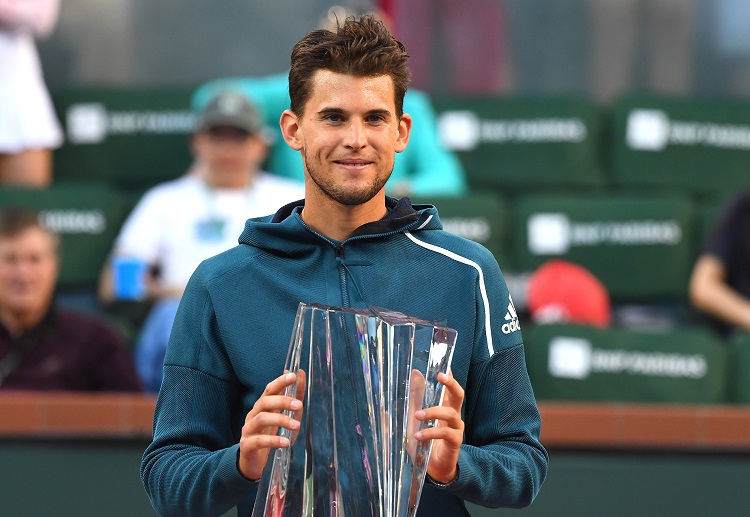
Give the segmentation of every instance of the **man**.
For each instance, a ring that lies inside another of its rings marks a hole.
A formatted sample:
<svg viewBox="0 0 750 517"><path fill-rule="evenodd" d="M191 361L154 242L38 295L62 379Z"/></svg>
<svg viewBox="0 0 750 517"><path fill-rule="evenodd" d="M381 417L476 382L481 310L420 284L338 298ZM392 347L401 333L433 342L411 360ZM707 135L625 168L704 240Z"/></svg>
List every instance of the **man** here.
<svg viewBox="0 0 750 517"><path fill-rule="evenodd" d="M719 332L727 338L735 331L750 332L750 191L744 190L727 201L720 214L694 267L690 281L689 295L693 305L711 317Z"/></svg>
<svg viewBox="0 0 750 517"><path fill-rule="evenodd" d="M239 516L251 514L258 482L271 448L288 447L290 441L276 433L276 428L298 429L297 422L281 413L300 410L303 396L287 397L282 392L295 382L295 375L282 373L298 302L348 307L384 306L429 321L444 321L459 332L449 376L439 376L447 391L442 405L426 409L418 418L438 421L438 425L413 437L418 440L434 440L418 515L468 515L463 500L489 506L525 507L534 499L546 475L548 455L537 439L541 422L525 367L521 335L516 325L503 325L512 305L503 277L491 253L477 244L442 231L436 209L386 197L384 188L393 167L395 154L406 149L412 118L401 111L409 77L405 48L373 17L349 18L334 32L320 30L309 33L293 49L289 81L291 105L279 121L287 145L299 151L304 159L306 199L287 205L272 216L249 221L237 247L202 263L188 283L173 329L155 414L153 442L144 453L140 474L154 506L163 515L218 515L237 505Z"/></svg>
<svg viewBox="0 0 750 517"><path fill-rule="evenodd" d="M53 305L53 295L58 273L57 236L44 229L38 221L35 213L23 209L9 208L0 213L0 389L17 390L141 391L130 355L121 336L105 325L89 316L75 313Z"/></svg>
<svg viewBox="0 0 750 517"><path fill-rule="evenodd" d="M424 91L409 89L404 98L404 111L412 115L414 121L410 134L409 146L397 156L386 190L391 195L421 197L429 196L458 197L466 195L469 190L461 162L454 153L443 146L438 135L438 125L435 112L429 97ZM300 153L285 144L277 123L281 113L289 107L288 73L259 77L241 77L216 79L201 85L194 94L191 102L194 107L203 107L218 90L231 89L242 92L254 101L269 126L275 126L275 138L266 163L270 172L304 182L304 170ZM330 29L335 27L337 10L343 11L342 20L346 13L365 14L358 3L336 7L329 9L319 27ZM387 24L389 18L379 11L376 15Z"/></svg>
<svg viewBox="0 0 750 517"><path fill-rule="evenodd" d="M195 165L184 177L156 186L148 191L126 220L115 244L113 258L103 271L100 292L102 300L109 301L117 298L112 270L120 258L136 259L147 265L150 271L158 271L158 275L148 275L144 280L146 286L133 292L145 291L147 299L156 301L137 340L135 354L138 373L147 391L158 391L161 382L164 353L179 299L191 274L202 260L234 247L248 217L272 214L279 206L304 197L304 188L299 183L263 172L259 168L268 151L264 135L265 129L254 108L244 96L233 92L221 92L213 99L201 114L192 141Z"/></svg>

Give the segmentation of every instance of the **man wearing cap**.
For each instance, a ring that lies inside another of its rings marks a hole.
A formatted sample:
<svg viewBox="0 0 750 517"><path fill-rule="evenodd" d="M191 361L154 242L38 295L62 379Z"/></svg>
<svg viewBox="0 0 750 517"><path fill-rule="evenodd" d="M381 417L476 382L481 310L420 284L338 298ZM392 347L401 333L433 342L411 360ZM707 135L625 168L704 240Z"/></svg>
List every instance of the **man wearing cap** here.
<svg viewBox="0 0 750 517"><path fill-rule="evenodd" d="M253 105L242 94L226 91L216 95L200 115L191 142L195 162L183 177L156 186L145 193L125 222L115 244L111 259L101 275L100 296L105 303L119 298L113 269L121 258L136 259L146 265L143 289L145 299L155 301L136 343L136 361L139 374L146 390L157 391L160 386L164 353L179 299L192 273L201 261L237 245L237 236L241 233L247 218L268 215L275 212L279 206L304 198L304 187L301 183L269 174L259 169L268 151L265 128Z"/></svg>

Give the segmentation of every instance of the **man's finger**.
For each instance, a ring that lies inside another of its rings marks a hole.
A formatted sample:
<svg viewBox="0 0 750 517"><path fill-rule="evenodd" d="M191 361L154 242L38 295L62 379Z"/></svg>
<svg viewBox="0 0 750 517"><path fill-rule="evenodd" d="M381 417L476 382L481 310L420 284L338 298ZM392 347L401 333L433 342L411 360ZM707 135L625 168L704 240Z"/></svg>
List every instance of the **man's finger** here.
<svg viewBox="0 0 750 517"><path fill-rule="evenodd" d="M289 372L280 376L268 383L264 391L263 395L274 395L283 393L286 388L294 383L297 378L296 373Z"/></svg>

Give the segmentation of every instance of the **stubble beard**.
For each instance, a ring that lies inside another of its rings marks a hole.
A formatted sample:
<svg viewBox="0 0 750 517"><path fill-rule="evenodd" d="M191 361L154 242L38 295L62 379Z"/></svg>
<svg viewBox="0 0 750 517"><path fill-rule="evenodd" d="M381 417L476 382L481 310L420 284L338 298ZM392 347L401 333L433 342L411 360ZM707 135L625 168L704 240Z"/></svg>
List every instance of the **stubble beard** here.
<svg viewBox="0 0 750 517"><path fill-rule="evenodd" d="M330 199L343 205L350 206L354 206L363 204L371 200L379 192L383 189L392 172L392 167L388 174L383 176L379 175L374 178L370 183L363 188L356 189L348 189L327 178L312 166L311 168L311 163L307 158L307 154L302 155L304 166L309 176L323 194Z"/></svg>

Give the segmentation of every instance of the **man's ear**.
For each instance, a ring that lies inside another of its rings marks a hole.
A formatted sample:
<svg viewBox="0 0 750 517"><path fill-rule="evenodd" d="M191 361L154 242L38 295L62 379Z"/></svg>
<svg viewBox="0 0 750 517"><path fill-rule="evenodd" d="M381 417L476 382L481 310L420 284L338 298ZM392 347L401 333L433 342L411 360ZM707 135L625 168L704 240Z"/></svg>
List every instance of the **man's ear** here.
<svg viewBox="0 0 750 517"><path fill-rule="evenodd" d="M198 156L199 152L199 133L195 133L190 136L189 143L189 145L190 151L193 157L194 157Z"/></svg>
<svg viewBox="0 0 750 517"><path fill-rule="evenodd" d="M295 150L300 151L302 148L302 141L299 124L299 120L296 114L290 110L285 110L280 117L280 128L284 139L288 146Z"/></svg>
<svg viewBox="0 0 750 517"><path fill-rule="evenodd" d="M409 141L412 124L412 119L409 114L404 113L399 123L398 128L398 136L395 151L399 153L403 151L406 147Z"/></svg>

